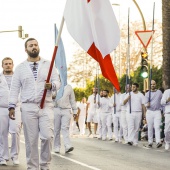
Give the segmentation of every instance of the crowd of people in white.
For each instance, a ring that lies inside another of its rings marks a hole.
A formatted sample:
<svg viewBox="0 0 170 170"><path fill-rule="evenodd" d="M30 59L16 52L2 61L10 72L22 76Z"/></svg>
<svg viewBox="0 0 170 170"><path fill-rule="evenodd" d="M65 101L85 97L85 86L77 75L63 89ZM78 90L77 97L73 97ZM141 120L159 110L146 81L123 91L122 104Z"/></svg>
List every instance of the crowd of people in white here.
<svg viewBox="0 0 170 170"><path fill-rule="evenodd" d="M147 147L153 147L153 128L155 132L156 147L158 148L162 146L160 134L160 126L163 115L165 119L165 128L164 133L165 149L168 150L170 146L170 89L165 90L163 94L160 90L156 89L156 83L153 79L151 82L151 90L144 95L138 91L139 86L136 82L131 85L126 85L123 95L115 89L113 96L109 97L109 90L102 90L98 95L98 88L93 88L93 94L89 96L87 102L85 96L77 106L74 92L71 86L67 84L64 88L63 94L61 98L56 101L56 96L61 84L56 68L53 68L51 76L50 83L46 82L47 74L50 67L50 62L39 56L39 46L37 40L33 38L29 38L25 43L25 50L28 56L27 60L18 65L13 73L13 60L9 57L3 58L2 63L3 72L0 75L0 165L6 165L11 158L14 165L19 165L20 139L21 128L23 127L25 140L27 167L28 170L50 170L50 164L52 157L51 155L52 147L55 153L60 153L61 143L61 135L62 133L64 143L65 153L68 153L74 150L69 135L74 133L73 127L77 124L80 130L79 135L81 136L85 135L85 128L88 127L89 133L87 137L92 136L101 140L113 140L113 135L115 141L131 145L137 146L139 129L144 117L146 121L148 130L148 143ZM40 104L45 89L47 92L43 108L40 108ZM8 134L11 134L11 147L9 155ZM38 144L39 138L41 141L41 153L39 157ZM93 134L91 125L92 121L94 125L94 132ZM114 128L112 129L112 123Z"/></svg>

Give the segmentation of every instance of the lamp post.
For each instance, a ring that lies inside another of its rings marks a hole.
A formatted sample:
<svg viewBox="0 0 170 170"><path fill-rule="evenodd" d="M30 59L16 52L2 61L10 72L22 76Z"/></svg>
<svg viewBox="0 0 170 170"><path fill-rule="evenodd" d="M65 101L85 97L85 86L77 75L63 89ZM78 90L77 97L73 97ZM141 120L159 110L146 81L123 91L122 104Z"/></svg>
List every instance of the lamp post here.
<svg viewBox="0 0 170 170"><path fill-rule="evenodd" d="M137 0L133 0L133 1L137 8L139 12L142 19L143 27L144 30L146 30L146 25L144 17L142 12L139 6L136 1Z"/></svg>
<svg viewBox="0 0 170 170"><path fill-rule="evenodd" d="M24 34L24 29L23 31L22 26L18 26L18 29L16 30L10 30L0 31L0 33L14 32L18 32L18 37L23 39L28 38L29 35L28 34Z"/></svg>

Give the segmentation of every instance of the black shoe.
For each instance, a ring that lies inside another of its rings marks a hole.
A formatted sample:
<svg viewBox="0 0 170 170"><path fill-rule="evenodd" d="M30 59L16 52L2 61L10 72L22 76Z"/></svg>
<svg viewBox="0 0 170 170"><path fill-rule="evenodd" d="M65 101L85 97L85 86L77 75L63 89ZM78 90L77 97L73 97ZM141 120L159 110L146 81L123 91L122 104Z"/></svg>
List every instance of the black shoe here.
<svg viewBox="0 0 170 170"><path fill-rule="evenodd" d="M68 153L74 150L74 147L70 147L68 150L67 149L65 153Z"/></svg>
<svg viewBox="0 0 170 170"><path fill-rule="evenodd" d="M128 144L132 146L133 144L133 142L128 142Z"/></svg>
<svg viewBox="0 0 170 170"><path fill-rule="evenodd" d="M162 143L157 143L156 147L159 148L162 146Z"/></svg>
<svg viewBox="0 0 170 170"><path fill-rule="evenodd" d="M152 148L152 144L147 144L149 145L143 145L147 148Z"/></svg>

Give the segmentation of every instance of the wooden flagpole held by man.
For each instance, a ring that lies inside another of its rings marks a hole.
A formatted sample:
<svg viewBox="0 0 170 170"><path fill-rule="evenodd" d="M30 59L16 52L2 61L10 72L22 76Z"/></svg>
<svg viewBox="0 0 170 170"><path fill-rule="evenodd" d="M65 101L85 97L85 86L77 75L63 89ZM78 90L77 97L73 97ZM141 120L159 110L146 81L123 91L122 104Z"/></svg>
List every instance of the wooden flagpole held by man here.
<svg viewBox="0 0 170 170"><path fill-rule="evenodd" d="M57 38L53 53L52 58L50 65L50 66L46 82L49 83L52 71L54 64L55 59L58 47L61 35L64 23L64 18L63 16L61 23ZM41 109L43 109L45 99L47 91L45 88L43 95L40 106Z"/></svg>

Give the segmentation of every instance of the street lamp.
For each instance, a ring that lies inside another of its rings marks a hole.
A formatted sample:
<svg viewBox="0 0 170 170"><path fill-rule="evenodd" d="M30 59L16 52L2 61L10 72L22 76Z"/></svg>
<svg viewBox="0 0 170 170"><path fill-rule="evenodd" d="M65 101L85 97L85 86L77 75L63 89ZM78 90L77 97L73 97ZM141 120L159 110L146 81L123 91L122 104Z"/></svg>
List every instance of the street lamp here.
<svg viewBox="0 0 170 170"><path fill-rule="evenodd" d="M18 32L18 37L23 39L28 38L29 35L28 34L24 34L24 29L23 31L22 26L18 26L18 30L10 30L0 31L0 33L13 32Z"/></svg>

